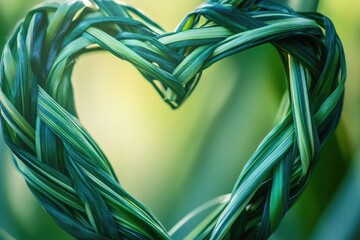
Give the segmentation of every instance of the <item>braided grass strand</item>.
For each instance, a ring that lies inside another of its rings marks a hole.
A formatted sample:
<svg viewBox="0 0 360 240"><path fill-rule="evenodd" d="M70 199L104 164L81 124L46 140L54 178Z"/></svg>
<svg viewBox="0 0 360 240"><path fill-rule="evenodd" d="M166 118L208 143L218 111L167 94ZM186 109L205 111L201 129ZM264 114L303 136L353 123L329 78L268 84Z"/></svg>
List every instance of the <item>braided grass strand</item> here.
<svg viewBox="0 0 360 240"><path fill-rule="evenodd" d="M285 213L295 202L305 187L319 156L320 147L334 131L339 121L343 100L346 69L342 45L330 20L319 13L298 13L281 5L264 1L209 1L187 15L174 32L166 33L162 28L134 7L112 1L99 0L83 1L72 0L61 3L45 3L31 10L18 26L4 48L0 66L1 89L0 93L1 125L4 137L13 154L15 163L33 193L60 226L79 239L171 239L170 235L151 212L122 188L108 160L77 118L71 81L71 74L77 58L82 54L94 51L105 50L134 65L170 106L177 109L191 93L200 79L201 72L216 62L231 55L262 44L271 43L277 49L284 64L288 86L274 127L261 143L240 174L230 197L188 234L187 239L263 239L268 237L277 227Z"/></svg>

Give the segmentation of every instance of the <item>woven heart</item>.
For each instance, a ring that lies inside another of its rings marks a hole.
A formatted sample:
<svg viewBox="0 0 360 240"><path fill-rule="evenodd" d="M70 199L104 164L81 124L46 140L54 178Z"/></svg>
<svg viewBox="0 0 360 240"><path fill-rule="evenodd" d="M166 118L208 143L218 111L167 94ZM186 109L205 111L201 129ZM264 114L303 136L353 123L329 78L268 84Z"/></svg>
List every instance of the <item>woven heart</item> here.
<svg viewBox="0 0 360 240"><path fill-rule="evenodd" d="M229 199L204 220L187 238L196 239L231 239L266 238L275 230L285 213L294 203L306 185L319 155L319 148L333 132L339 120L342 106L346 68L342 45L330 20L317 13L297 13L287 7L266 1L236 0L209 1L187 15L174 32L166 33L158 25L135 8L112 1L92 0L88 1L68 1L62 4L48 3L33 9L19 25L3 50L0 72L1 84L0 98L2 131L6 142L12 151L16 165L33 193L60 226L79 239L170 239L173 231L169 233L149 210L123 189L105 156L77 119L71 84L71 75L76 59L83 53L101 50L107 51L135 66L171 107L176 108L191 94L199 80L203 70L225 57L262 44L271 43L278 51L284 64L288 85L274 128L261 143L240 174Z"/></svg>

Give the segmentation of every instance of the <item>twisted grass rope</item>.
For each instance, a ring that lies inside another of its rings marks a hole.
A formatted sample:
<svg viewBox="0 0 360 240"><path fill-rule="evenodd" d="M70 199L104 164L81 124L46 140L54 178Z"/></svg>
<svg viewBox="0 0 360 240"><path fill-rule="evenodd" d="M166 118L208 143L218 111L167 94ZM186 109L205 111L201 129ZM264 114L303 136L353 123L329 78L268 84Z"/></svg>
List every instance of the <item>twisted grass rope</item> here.
<svg viewBox="0 0 360 240"><path fill-rule="evenodd" d="M342 107L346 69L342 45L330 20L318 13L297 13L287 7L266 1L237 0L209 1L187 15L174 32L166 33L155 23L135 8L112 1L93 0L89 1L67 1L63 3L45 3L31 10L17 28L3 50L0 69L1 89L0 93L1 125L4 137L13 154L15 163L33 193L60 226L79 239L171 239L169 233L149 210L125 191L120 184L110 164L102 152L77 119L71 83L71 73L77 58L84 53L101 50L105 50L134 65L172 107L176 108L189 96L199 80L203 70L225 57L262 44L270 43L277 49L284 64L288 86L273 129L260 144L240 174L229 198L189 233L187 239L265 239L273 232L286 212L295 202L306 185L318 159L320 147L333 132L339 120Z"/></svg>

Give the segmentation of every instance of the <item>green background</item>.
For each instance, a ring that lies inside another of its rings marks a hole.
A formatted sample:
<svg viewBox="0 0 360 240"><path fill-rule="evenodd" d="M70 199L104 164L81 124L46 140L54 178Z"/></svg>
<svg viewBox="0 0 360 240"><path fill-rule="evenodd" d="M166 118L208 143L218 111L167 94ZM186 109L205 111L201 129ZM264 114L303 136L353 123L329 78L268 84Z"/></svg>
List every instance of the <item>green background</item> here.
<svg viewBox="0 0 360 240"><path fill-rule="evenodd" d="M152 209L167 228L171 228L181 217L205 201L229 192L246 161L270 129L285 86L284 73L278 56L269 44L236 55L216 64L205 72L193 95L177 110L171 110L160 98L154 90L131 65L105 53L97 53L80 58L75 68L73 79L77 107L81 121L102 148L113 165L122 184L133 195ZM319 11L332 19L343 42L347 58L348 70L344 108L341 121L335 134L322 149L320 161L305 192L295 206L289 211L272 239L331 239L360 239L360 65L358 61L360 54L360 2L352 0L328 0L319 2ZM0 239L11 236L17 239L73 239L60 229L35 200L27 188L21 175L15 170L9 151L1 139L0 148ZM175 1L155 0L151 1L130 0L126 2L142 9L170 32L187 13L195 8L202 1ZM16 23L32 6L41 1L17 0L10 1L0 0L0 48L1 50Z"/></svg>

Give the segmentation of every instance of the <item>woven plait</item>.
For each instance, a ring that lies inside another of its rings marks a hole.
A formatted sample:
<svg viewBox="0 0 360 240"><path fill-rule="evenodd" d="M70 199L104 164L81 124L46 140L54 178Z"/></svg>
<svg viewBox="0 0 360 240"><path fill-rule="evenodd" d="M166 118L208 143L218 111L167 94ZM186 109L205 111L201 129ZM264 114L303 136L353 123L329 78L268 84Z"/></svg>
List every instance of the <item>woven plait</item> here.
<svg viewBox="0 0 360 240"><path fill-rule="evenodd" d="M345 61L342 45L330 20L317 13L297 13L287 7L266 1L237 0L209 1L187 15L174 32L166 33L155 23L135 8L108 0L86 0L61 3L47 3L34 8L19 25L4 48L0 68L1 89L0 93L1 123L3 135L14 156L15 164L35 196L61 227L78 239L171 239L170 235L152 213L123 189L105 156L78 120L76 113L71 83L71 74L76 60L81 54L92 51L105 50L130 63L154 86L167 103L174 108L179 107L196 86L202 71L223 58L262 44L270 43L277 49L284 64L288 88L284 95L275 126L262 142L240 173L229 200L201 223L187 237L193 239L265 239L274 231L287 210L293 205L306 185L319 155L319 148L333 132L339 121L343 99L345 76Z"/></svg>

